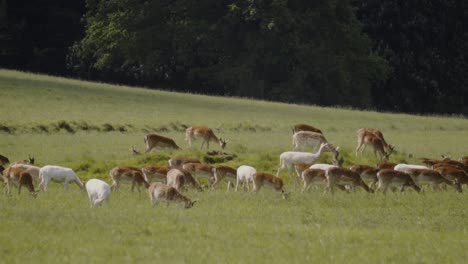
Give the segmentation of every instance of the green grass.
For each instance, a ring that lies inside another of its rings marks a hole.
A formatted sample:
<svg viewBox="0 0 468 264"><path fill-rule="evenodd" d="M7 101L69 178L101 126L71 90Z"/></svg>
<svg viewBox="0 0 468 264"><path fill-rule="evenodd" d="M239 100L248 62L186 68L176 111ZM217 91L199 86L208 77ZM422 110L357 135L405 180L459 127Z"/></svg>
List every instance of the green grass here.
<svg viewBox="0 0 468 264"><path fill-rule="evenodd" d="M26 194L0 195L0 254L4 263L46 262L51 263L74 262L143 262L238 263L373 262L464 263L468 256L468 216L466 191L460 195L450 190L439 193L426 190L422 195L412 192L369 195L362 192L325 195L319 189L303 195L299 193L283 171L287 191L293 192L289 200L283 200L280 195L266 189L257 194L227 192L223 190L199 192L189 191L186 195L200 201L189 211L175 205L151 208L147 194L130 193L128 186L112 194L110 203L98 209L91 209L86 195L72 186L70 193L64 193L61 185L52 183L49 193L40 193L35 200ZM32 152L39 165L55 164L72 167L82 179L97 177L108 181L108 170L117 165L132 165L165 164L168 158L175 156L189 156L204 159L205 153L199 150L199 141L190 150L184 141L184 126L205 125L212 127L219 136L230 140L226 151L236 155L235 159L226 163L234 167L248 163L261 171L276 172L279 153L292 149L290 127L298 122L308 123L322 129L330 142L341 146L346 165L358 163L373 164L378 161L369 151L362 157L355 157L353 151L356 146L356 130L361 127L377 127L383 131L388 142L395 145L399 153L391 160L419 163L418 157L439 157L442 153L456 158L466 154L468 119L460 117L417 116L265 102L235 98L214 97L166 92L87 82L5 70L0 70L0 153L14 160L24 159ZM182 150L159 150L140 156L131 156L131 145L143 151L143 135L153 131L174 138ZM330 161L327 154L321 161Z"/></svg>

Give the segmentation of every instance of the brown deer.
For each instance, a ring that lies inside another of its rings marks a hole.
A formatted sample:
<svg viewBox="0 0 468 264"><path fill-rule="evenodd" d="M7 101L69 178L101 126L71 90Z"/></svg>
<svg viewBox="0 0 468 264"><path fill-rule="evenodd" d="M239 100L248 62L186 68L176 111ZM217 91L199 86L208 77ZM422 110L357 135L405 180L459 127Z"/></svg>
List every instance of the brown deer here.
<svg viewBox="0 0 468 264"><path fill-rule="evenodd" d="M159 135L155 134L149 134L144 137L144 141L146 146L145 153L146 153L157 147L165 148L180 149L177 145L173 139Z"/></svg>
<svg viewBox="0 0 468 264"><path fill-rule="evenodd" d="M191 201L190 199L178 192L176 188L160 183L154 183L149 186L148 190L150 198L151 205L154 206L158 204L161 200L165 200L169 205L169 202L178 202L183 203L185 208L192 208L196 201Z"/></svg>
<svg viewBox="0 0 468 264"><path fill-rule="evenodd" d="M280 192L283 196L283 198L287 198L285 192L283 188L284 185L282 179L271 174L262 172L258 172L254 174L254 192L258 192L261 188L263 185L271 187L274 190Z"/></svg>
<svg viewBox="0 0 468 264"><path fill-rule="evenodd" d="M441 184L443 183L453 187L457 192L462 192L461 186L459 182L457 180L453 181L451 181L443 177L438 171L427 169L411 169L407 172L411 177L417 184L421 186L423 184L428 184L432 185L434 191L435 190L441 190L440 185Z"/></svg>
<svg viewBox="0 0 468 264"><path fill-rule="evenodd" d="M226 179L228 182L227 190L229 191L231 184L234 188L234 182L236 182L237 178L237 170L231 167L223 165L219 165L219 166L213 168L214 181L211 188L215 188L220 181L224 179Z"/></svg>
<svg viewBox="0 0 468 264"><path fill-rule="evenodd" d="M186 129L186 136L185 140L188 141L189 147L191 147L192 143L195 139L200 138L203 140L201 146L202 149L205 143L206 143L206 148L209 149L209 142L212 141L220 145L220 146L223 150L226 146L227 142L221 138L216 137L212 129L205 126L193 126Z"/></svg>
<svg viewBox="0 0 468 264"><path fill-rule="evenodd" d="M368 186L372 189L375 189L375 187L378 181L377 174L379 170L371 166L365 165L354 165L349 168L349 169L359 174L361 178L365 181L370 181L370 185Z"/></svg>
<svg viewBox="0 0 468 264"><path fill-rule="evenodd" d="M111 169L109 174L112 181L111 190L117 190L120 186L121 182L127 181L131 181L131 191L133 191L135 186L136 185L139 192L141 192L140 188L142 184L146 188L148 188L149 184L145 179L144 175L140 169L136 167L126 166L118 166Z"/></svg>
<svg viewBox="0 0 468 264"><path fill-rule="evenodd" d="M153 181L157 181L166 182L167 179L167 175L168 171L172 169L171 167L167 166L161 166L150 165L146 166L141 169L144 175L146 181L149 183Z"/></svg>
<svg viewBox="0 0 468 264"><path fill-rule="evenodd" d="M347 185L353 187L359 186L363 188L366 192L372 193L374 191L369 188L366 184L361 178L359 174L355 172L345 168L337 167L333 167L326 171L326 178L327 180L326 191L333 192L333 187L336 185Z"/></svg>
<svg viewBox="0 0 468 264"><path fill-rule="evenodd" d="M376 156L380 157L381 160L387 161L389 157L394 151L394 146L386 144L380 137L368 131L361 129L359 129L357 133L358 143L356 150L356 157L360 151L361 154L369 144L373 149Z"/></svg>
<svg viewBox="0 0 468 264"><path fill-rule="evenodd" d="M382 169L377 173L378 181L379 179L377 191L382 191L384 194L391 185L392 187L399 186L402 193L405 187L412 187L415 191L419 192L421 191L420 187L416 184L409 174L400 171L396 171L392 169Z"/></svg>
<svg viewBox="0 0 468 264"><path fill-rule="evenodd" d="M183 169L179 169L175 168L170 170L167 174L167 185L173 187L178 191L182 191L182 189L185 185L186 184L190 184L191 186L199 191L203 190L201 186L193 177L190 172L187 171Z"/></svg>

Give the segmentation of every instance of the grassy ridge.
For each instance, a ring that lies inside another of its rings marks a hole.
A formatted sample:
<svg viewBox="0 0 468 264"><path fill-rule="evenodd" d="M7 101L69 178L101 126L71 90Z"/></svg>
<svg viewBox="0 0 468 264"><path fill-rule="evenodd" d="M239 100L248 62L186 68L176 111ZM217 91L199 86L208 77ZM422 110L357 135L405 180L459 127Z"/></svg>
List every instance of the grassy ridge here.
<svg viewBox="0 0 468 264"><path fill-rule="evenodd" d="M382 195L369 195L360 191L350 194L323 195L319 189L302 195L292 185L284 172L281 177L287 181L286 188L293 192L289 200L282 200L280 196L267 189L255 194L218 191L188 192L187 196L200 200L193 209L185 210L178 206L150 208L146 194L129 193L127 186L112 195L110 203L96 210L91 210L86 195L72 186L70 193L64 193L61 185L51 183L51 190L33 199L24 194L0 195L0 254L4 263L45 262L94 262L99 261L132 262L136 261L149 262L161 261L198 263L205 262L283 263L288 262L394 262L461 263L467 258L468 238L468 214L466 192L458 195L452 191L438 193L427 190L421 195L411 192ZM356 146L355 131L361 127L378 127L383 131L388 142L397 146L398 154L392 157L393 161L419 162L418 157L438 157L441 153L455 157L466 155L468 119L453 117L427 117L275 103L238 99L174 93L79 81L5 70L0 70L0 153L14 160L23 159L33 152L39 165L55 164L73 167L83 179L96 177L108 180L108 170L117 165L165 164L169 157L186 155L203 159L206 152L198 150L199 142L190 150L184 141L183 126L207 125L216 129L217 135L230 140L226 151L237 155L235 159L226 163L233 166L250 163L262 171L276 172L279 153L292 148L290 126L295 123L304 122L321 128L330 142L341 146L346 164L362 163L372 164L377 161L369 151L362 157L355 157L353 151ZM173 138L183 150L160 150L141 156L131 156L130 146L143 150L143 136L152 130ZM1 127L8 127L11 132L2 131ZM330 160L327 154L322 161Z"/></svg>

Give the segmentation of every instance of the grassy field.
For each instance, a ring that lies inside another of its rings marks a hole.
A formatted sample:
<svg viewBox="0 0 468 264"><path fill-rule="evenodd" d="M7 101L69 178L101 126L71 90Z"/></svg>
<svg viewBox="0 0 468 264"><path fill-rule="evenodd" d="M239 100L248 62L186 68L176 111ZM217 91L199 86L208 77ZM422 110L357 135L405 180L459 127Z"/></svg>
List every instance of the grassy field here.
<svg viewBox="0 0 468 264"><path fill-rule="evenodd" d="M26 194L0 195L0 254L2 263L46 262L51 263L74 262L147 262L164 261L180 263L223 262L233 263L338 262L354 263L373 262L464 263L468 257L468 215L466 190L460 195L450 190L440 193L427 190L422 194L412 192L369 195L363 192L323 195L319 189L306 194L298 193L283 171L282 176L292 196L287 200L267 189L257 194L228 192L224 190L199 192L189 191L186 196L200 200L190 211L174 205L151 208L146 194L130 193L128 186L112 194L110 203L98 209L92 209L85 194L72 185L70 193L64 193L61 185L52 183L49 193L40 193L35 200ZM430 117L284 104L241 99L182 94L79 81L0 69L0 153L14 160L24 159L33 152L39 165L55 164L74 168L82 179L100 178L109 182L108 171L116 165L132 165L165 164L170 157L186 155L203 159L207 155L199 149L199 141L190 150L184 140L184 127L194 125L212 126L220 137L230 139L226 151L237 156L227 165L251 164L261 171L276 172L279 153L292 149L290 125L301 122L321 128L329 141L341 147L345 164L373 164L377 161L369 151L362 157L355 157L353 151L356 146L356 130L361 127L376 127L383 131L388 142L395 145L398 152L391 160L419 164L419 157L438 157L442 154L457 158L468 153L468 119L459 117ZM182 150L160 150L136 157L131 155L131 145L143 151L143 136L149 132L155 132L174 138ZM321 161L330 161L326 154Z"/></svg>

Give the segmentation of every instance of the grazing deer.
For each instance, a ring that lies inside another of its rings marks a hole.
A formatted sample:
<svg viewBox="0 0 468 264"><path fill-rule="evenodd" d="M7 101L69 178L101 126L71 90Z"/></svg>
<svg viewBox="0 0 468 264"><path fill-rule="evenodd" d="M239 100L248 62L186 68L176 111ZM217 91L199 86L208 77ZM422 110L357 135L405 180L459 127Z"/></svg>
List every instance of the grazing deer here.
<svg viewBox="0 0 468 264"><path fill-rule="evenodd" d="M331 165L331 167L323 166L316 166L318 167L322 167L327 169L317 168L312 168L316 165L330 165L328 164L314 164L310 168L305 170L301 173L301 177L303 181L304 185L302 191L303 192L307 191L314 185L323 185L325 186L327 184L326 173L328 169L336 167L338 166L335 166ZM346 190L345 186L337 184L339 185L335 185L340 189L344 191Z"/></svg>
<svg viewBox="0 0 468 264"><path fill-rule="evenodd" d="M201 161L197 159L190 158L184 157L175 157L177 158L172 158L168 160L168 163L170 167L176 167L174 168L180 167L180 168L186 163L201 163Z"/></svg>
<svg viewBox="0 0 468 264"><path fill-rule="evenodd" d="M176 188L166 185L159 183L154 183L149 186L148 190L150 198L151 205L153 206L157 205L160 200L166 200L168 205L170 201L175 202L179 202L184 203L184 207L187 209L193 207L196 201L192 201L188 198L180 193Z"/></svg>
<svg viewBox="0 0 468 264"><path fill-rule="evenodd" d="M324 143L329 143L326 139L322 134L314 132L305 131L301 131L295 133L292 138L294 147L294 151L304 150L308 146L313 146L313 151L317 151L320 145ZM324 150L333 154L333 161L335 164L338 163L339 147L335 147L333 144L329 144Z"/></svg>
<svg viewBox="0 0 468 264"><path fill-rule="evenodd" d="M322 131L319 129L312 126L305 124L303 124L299 123L301 124L296 124L292 129L292 133L293 135L298 132L301 131L308 131L322 134Z"/></svg>
<svg viewBox="0 0 468 264"><path fill-rule="evenodd" d="M443 177L453 182L457 182L461 184L468 185L468 173L464 170L453 167L449 167L445 166L447 167L440 167L433 169L440 173Z"/></svg>
<svg viewBox="0 0 468 264"><path fill-rule="evenodd" d="M359 174L361 178L365 181L370 181L370 185L368 186L372 189L375 189L375 187L378 181L377 174L379 170L373 167L366 165L354 165L349 168L349 169Z"/></svg>
<svg viewBox="0 0 468 264"><path fill-rule="evenodd" d="M211 186L211 184L214 180L214 175L213 171L214 167L208 164L200 163L185 163L182 168L185 170L189 171L197 180L200 178L206 178L208 182L208 185Z"/></svg>
<svg viewBox="0 0 468 264"><path fill-rule="evenodd" d="M386 161L389 157L394 151L394 146L386 144L386 142L380 137L371 132L364 129L359 129L357 132L358 145L356 149L356 157L360 151L361 155L365 149L368 144L373 148L375 156L378 156L382 160Z"/></svg>
<svg viewBox="0 0 468 264"><path fill-rule="evenodd" d="M384 137L382 132L380 130L373 128L362 128L357 131L358 135L363 133L366 132L370 133L378 137L382 142L384 146L385 150L390 151L391 148L393 151L394 146L387 143Z"/></svg>
<svg viewBox="0 0 468 264"><path fill-rule="evenodd" d="M111 193L111 187L105 182L101 180L97 179L90 179L85 183L85 187L90 201L92 206L96 207L101 206L101 205L104 201L108 201L109 197Z"/></svg>
<svg viewBox="0 0 468 264"><path fill-rule="evenodd" d="M367 192L372 193L373 191L366 184L361 178L359 174L355 172L344 168L336 167L334 168L330 168L326 173L326 177L327 181L326 190L329 192L333 192L333 187L336 185L348 185L354 188L354 187L359 186L363 188Z"/></svg>
<svg viewBox="0 0 468 264"><path fill-rule="evenodd" d="M135 185L136 185L139 192L141 192L140 188L141 184L148 188L149 184L145 179L143 172L139 168L128 166L117 166L110 170L109 174L112 181L111 190L116 191L120 186L121 182L127 181L131 181L131 190L133 193Z"/></svg>
<svg viewBox="0 0 468 264"><path fill-rule="evenodd" d="M20 171L26 171L31 174L32 177L35 183L39 183L40 182L39 175L40 167L35 166L27 164L23 164L19 163L21 164L13 164L8 167L7 166L7 171L10 169L14 169Z"/></svg>
<svg viewBox="0 0 468 264"><path fill-rule="evenodd" d="M260 172L258 172L254 174L254 192L258 192L261 188L263 185L271 187L273 190L281 192L283 196L283 198L286 198L285 192L283 188L283 182L280 178L275 176L268 173Z"/></svg>
<svg viewBox="0 0 468 264"><path fill-rule="evenodd" d="M160 166L148 165L150 166L146 166L141 169L144 175L145 180L149 183L156 180L160 181L165 183L167 179L167 175L168 171L172 169L171 167L167 166Z"/></svg>
<svg viewBox="0 0 468 264"><path fill-rule="evenodd" d="M9 167L2 172L5 184L5 193L10 195L11 191L11 187L13 186L17 186L18 188L18 194L21 194L21 190L22 186L26 186L30 193L35 197L37 193L34 189L33 181L33 177L32 176L29 172L17 167Z"/></svg>
<svg viewBox="0 0 468 264"><path fill-rule="evenodd" d="M292 151L284 152L280 155L280 167L278 168L276 176L278 176L280 172L286 168L288 168L288 174L290 178L291 176L291 169L293 165L301 164L302 163L309 164L313 164L320 156L324 150L324 148L328 147L329 144L323 142L320 146L319 150L315 153L299 152ZM299 173L296 168L297 177L301 177Z"/></svg>
<svg viewBox="0 0 468 264"><path fill-rule="evenodd" d="M173 187L178 191L181 191L185 184L190 184L191 186L199 191L203 190L201 186L193 177L190 172L183 169L182 169L175 168L170 170L167 174L167 185Z"/></svg>
<svg viewBox="0 0 468 264"><path fill-rule="evenodd" d="M440 184L444 183L451 186L458 192L462 192L461 186L459 182L457 180L453 181L451 181L442 176L438 171L427 169L411 169L407 172L411 177L417 184L421 186L423 184L431 184L433 188L433 190L441 190L440 185Z"/></svg>
<svg viewBox="0 0 468 264"><path fill-rule="evenodd" d="M159 135L155 134L149 134L144 137L144 141L146 146L145 153L146 153L152 150L152 149L156 147L167 148L180 149L174 141L173 139Z"/></svg>
<svg viewBox="0 0 468 264"><path fill-rule="evenodd" d="M209 142L212 141L219 144L223 150L228 142L226 141L221 138L218 139L212 130L213 129L203 126L193 126L186 129L186 136L185 140L188 141L189 147L191 147L192 143L195 139L200 138L203 140L201 145L201 149L206 142L206 148L209 149Z"/></svg>
<svg viewBox="0 0 468 264"><path fill-rule="evenodd" d="M375 191L381 191L385 194L389 186L396 187L400 187L400 191L403 193L404 187L409 187L413 188L417 192L421 191L420 187L416 184L409 174L391 169L382 169L377 173L378 181L379 179L377 190Z"/></svg>
<svg viewBox="0 0 468 264"><path fill-rule="evenodd" d="M43 167L39 170L39 174L40 182L38 187L39 191L41 188L45 191L47 191L48 185L50 181L59 182L64 182L64 187L65 191L68 191L68 187L70 182L75 183L80 189L84 189L84 185L73 170L69 168L58 166L48 165Z"/></svg>
<svg viewBox="0 0 468 264"><path fill-rule="evenodd" d="M249 182L255 183L254 182L254 176L257 172L255 168L247 165L242 165L240 166L239 166L236 172L236 177L237 175L236 181L236 185L235 189L237 193L238 189L238 186L240 182L242 182L242 186L244 190L247 189L247 191L250 191Z"/></svg>
<svg viewBox="0 0 468 264"><path fill-rule="evenodd" d="M226 179L228 182L227 190L229 191L231 185L233 185L237 178L237 170L231 167L223 165L218 166L213 168L214 181L211 188L215 188L220 181L224 179Z"/></svg>

